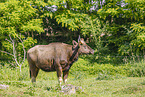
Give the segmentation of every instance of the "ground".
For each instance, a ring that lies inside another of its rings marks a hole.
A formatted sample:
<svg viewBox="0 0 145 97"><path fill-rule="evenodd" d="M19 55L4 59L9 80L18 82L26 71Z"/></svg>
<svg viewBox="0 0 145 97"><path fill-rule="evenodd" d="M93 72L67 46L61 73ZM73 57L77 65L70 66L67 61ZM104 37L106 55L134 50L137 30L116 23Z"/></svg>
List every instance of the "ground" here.
<svg viewBox="0 0 145 97"><path fill-rule="evenodd" d="M22 67L22 71L20 73L19 68L12 68L8 65L10 64L5 64L5 66L1 66L0 71L0 84L4 85L8 85L9 87L5 89L0 89L0 97L28 97L32 96L37 97L145 97L145 85L144 68L145 64L143 63L128 65L115 66L108 64L103 64L89 63L89 62L79 58L78 62L74 63L70 71L68 78L67 84L69 84L75 87L81 87L80 90L75 91L75 94L69 94L61 92L60 85L58 85L58 81L56 72L45 72L41 70L40 71L36 79L36 83L32 85L31 80L29 74L29 67L27 61L26 61ZM134 76L138 75L141 77L126 77L129 76Z"/></svg>
<svg viewBox="0 0 145 97"><path fill-rule="evenodd" d="M11 80L2 80L1 79L0 84L10 85L8 89L1 89L0 92L0 96L3 97L24 97L28 96L43 97L72 97L76 96L81 97L120 97L145 97L145 77L122 77L118 79L104 80L99 80L95 79L98 77L92 76L84 77L77 79L75 77L71 76L68 78L68 84L71 84L75 86L79 86L83 88L84 91L82 92L81 90L76 92L75 94L68 95L64 95L60 90L56 76L56 74L55 72L51 73L45 73L40 71L40 74L38 75L37 82L34 84L32 84L30 80L15 81ZM45 79L41 77L44 75ZM47 75L48 76L49 74L49 78L46 78Z"/></svg>

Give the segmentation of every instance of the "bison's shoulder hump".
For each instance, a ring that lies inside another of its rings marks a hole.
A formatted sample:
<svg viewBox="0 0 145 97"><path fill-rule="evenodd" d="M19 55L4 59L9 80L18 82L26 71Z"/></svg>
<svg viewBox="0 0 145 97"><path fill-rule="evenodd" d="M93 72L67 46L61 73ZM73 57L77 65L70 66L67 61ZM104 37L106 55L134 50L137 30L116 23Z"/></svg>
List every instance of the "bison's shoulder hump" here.
<svg viewBox="0 0 145 97"><path fill-rule="evenodd" d="M29 49L27 53L29 53L33 52L37 49L39 45L37 45Z"/></svg>

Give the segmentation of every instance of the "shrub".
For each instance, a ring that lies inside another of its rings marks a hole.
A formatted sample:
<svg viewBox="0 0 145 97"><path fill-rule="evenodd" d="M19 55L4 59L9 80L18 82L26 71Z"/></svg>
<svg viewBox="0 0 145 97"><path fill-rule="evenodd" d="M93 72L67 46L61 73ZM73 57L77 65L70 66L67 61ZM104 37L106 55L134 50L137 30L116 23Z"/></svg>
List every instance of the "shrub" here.
<svg viewBox="0 0 145 97"><path fill-rule="evenodd" d="M129 77L140 77L145 76L145 63L144 62L141 62L132 64L127 65L130 67L128 74Z"/></svg>
<svg viewBox="0 0 145 97"><path fill-rule="evenodd" d="M129 69L130 68L126 65L119 66L115 66L110 64L104 64L90 63L87 61L83 59L79 58L78 62L75 63L72 67L70 71L71 74L75 74L73 73L79 71L79 72L83 71L81 72L86 73L90 75L95 75L101 73L99 74L106 72L107 72L107 74L111 75L122 74L120 75L125 75L126 76Z"/></svg>

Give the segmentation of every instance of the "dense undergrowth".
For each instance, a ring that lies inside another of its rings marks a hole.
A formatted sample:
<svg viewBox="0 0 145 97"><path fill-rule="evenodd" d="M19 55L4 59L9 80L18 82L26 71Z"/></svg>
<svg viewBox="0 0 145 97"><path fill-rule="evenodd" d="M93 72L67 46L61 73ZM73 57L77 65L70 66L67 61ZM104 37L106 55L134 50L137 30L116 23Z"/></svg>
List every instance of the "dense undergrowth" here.
<svg viewBox="0 0 145 97"><path fill-rule="evenodd" d="M99 80L110 79L114 79L122 77L141 77L145 76L145 62L141 61L143 62L134 63L130 64L131 63L127 64L117 65L117 66L110 64L101 64L95 63L97 62L92 63L82 58L79 58L79 60L73 64L73 65L70 70L69 77L71 77L75 79L79 79L88 77L89 76L94 76ZM29 67L27 61L28 60L26 60L22 67L22 71L20 73L19 68L10 67L10 64L4 63L4 66L1 65L0 68L1 68L0 73L0 80L10 80L17 81L26 80L26 81L30 80L29 73ZM39 79L48 79L46 78L44 78L43 75L39 74ZM53 78L48 78L50 79L56 79L56 74L55 77ZM46 74L48 74L47 72Z"/></svg>
<svg viewBox="0 0 145 97"><path fill-rule="evenodd" d="M116 66L117 65L107 64L97 64L96 62L92 63L89 62L85 60L80 58L78 62L74 64L74 65L71 70L73 72L78 71L76 72L82 71L90 75L95 75L102 74L107 75L105 74L110 75L115 75L115 76L119 74L120 75L130 77L140 77L145 76L145 63L143 61L136 63L131 63L118 65Z"/></svg>
<svg viewBox="0 0 145 97"><path fill-rule="evenodd" d="M56 74L56 72L51 72L47 73L41 70L40 70L38 75L36 79L36 84L32 84L30 79L29 72L29 68L28 64L26 60L22 66L22 71L20 72L19 68L15 67L11 67L9 63L3 62L3 63L0 67L0 84L10 85L9 86L9 88L5 90L0 90L0 96L16 97L20 96L21 97L25 96L26 97L30 96L57 97L73 97L75 96L84 97L88 96L93 97L120 97L120 96L124 97L133 96L137 97L141 95L145 95L145 90L144 92L145 86L145 82L144 78L145 74L145 64L144 62L140 62L132 64L123 64L119 65L105 64L99 64L95 62L90 62L83 58L79 58L79 60L71 67L68 79L68 84L72 84L73 85L82 87L84 90L84 92L77 92L76 94L68 95L63 95L65 94L58 92L60 91Z"/></svg>

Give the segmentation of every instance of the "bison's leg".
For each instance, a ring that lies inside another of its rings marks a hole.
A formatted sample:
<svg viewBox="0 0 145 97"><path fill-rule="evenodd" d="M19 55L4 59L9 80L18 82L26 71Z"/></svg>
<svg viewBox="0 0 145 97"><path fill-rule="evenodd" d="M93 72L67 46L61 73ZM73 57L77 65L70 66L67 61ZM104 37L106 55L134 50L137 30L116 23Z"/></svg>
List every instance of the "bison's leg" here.
<svg viewBox="0 0 145 97"><path fill-rule="evenodd" d="M66 83L67 82L67 78L68 76L69 70L65 71L63 71L63 82Z"/></svg>
<svg viewBox="0 0 145 97"><path fill-rule="evenodd" d="M30 75L32 82L36 82L36 78L38 74L39 70L39 68L38 68L34 65L30 65Z"/></svg>
<svg viewBox="0 0 145 97"><path fill-rule="evenodd" d="M62 68L60 64L56 66L57 75L59 83L61 86L62 80Z"/></svg>
<svg viewBox="0 0 145 97"><path fill-rule="evenodd" d="M31 82L36 82L36 78L38 74L39 70L37 67L34 71L33 69L32 75L30 76L32 76L31 80L33 81Z"/></svg>

